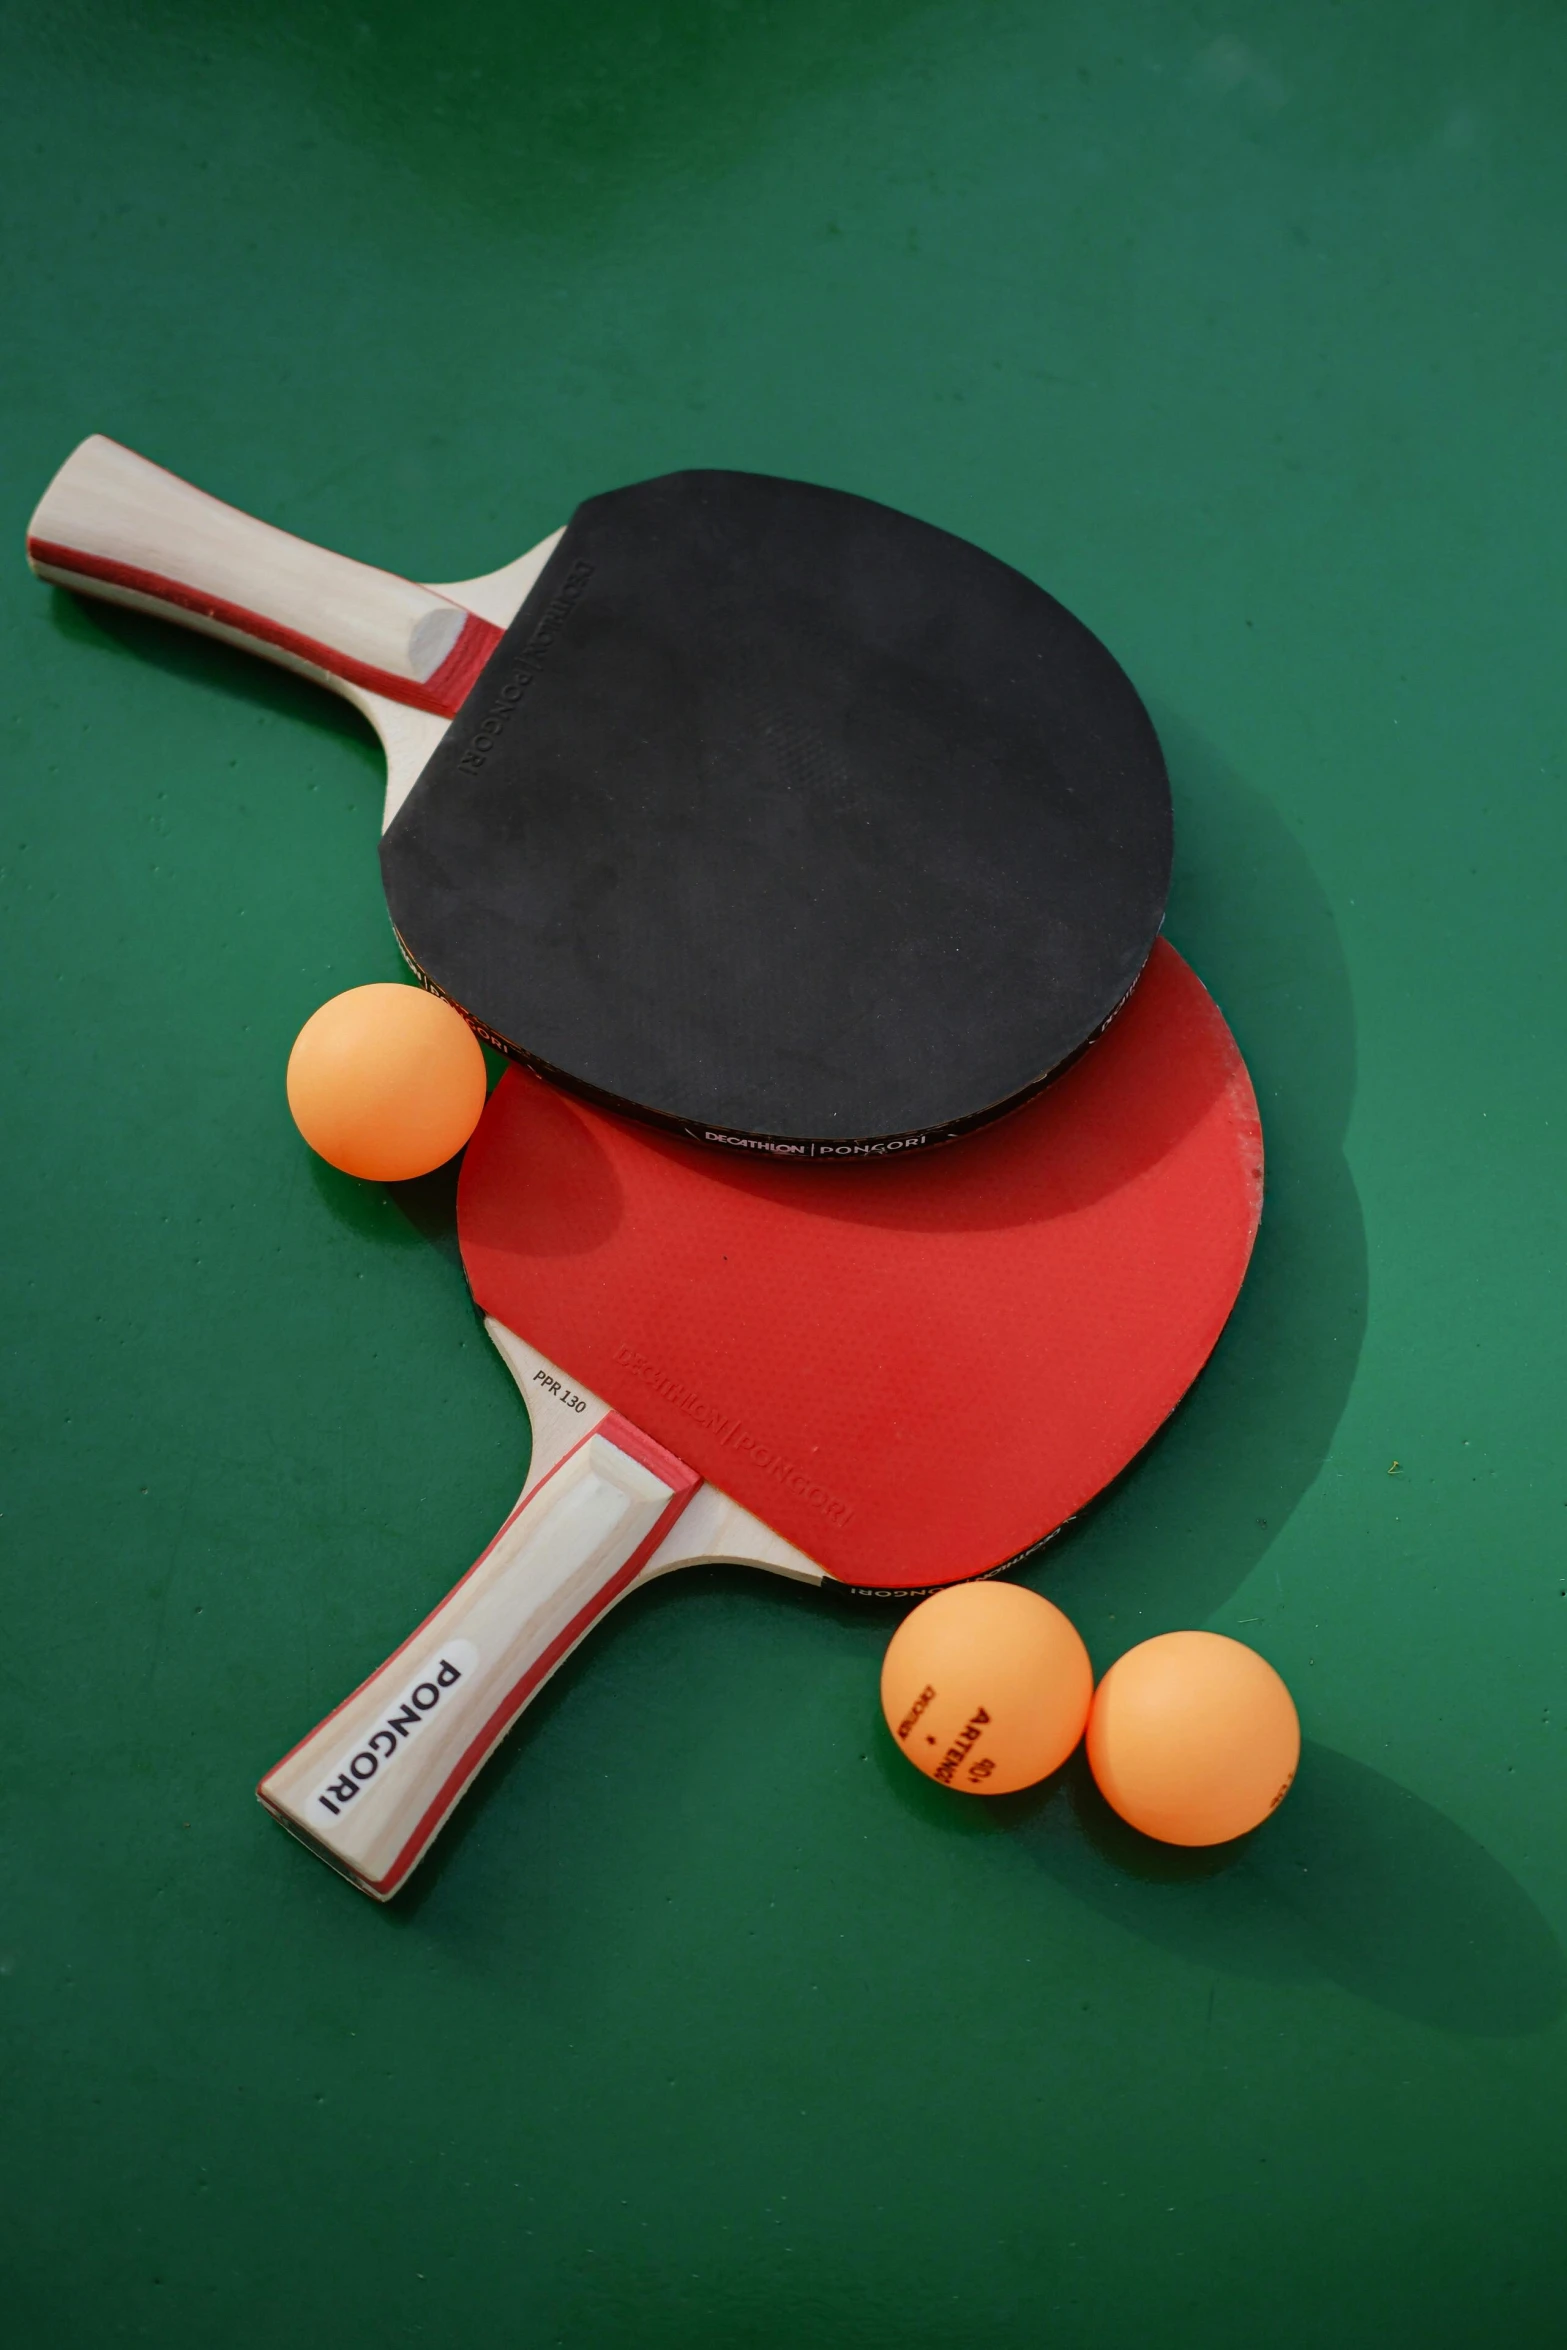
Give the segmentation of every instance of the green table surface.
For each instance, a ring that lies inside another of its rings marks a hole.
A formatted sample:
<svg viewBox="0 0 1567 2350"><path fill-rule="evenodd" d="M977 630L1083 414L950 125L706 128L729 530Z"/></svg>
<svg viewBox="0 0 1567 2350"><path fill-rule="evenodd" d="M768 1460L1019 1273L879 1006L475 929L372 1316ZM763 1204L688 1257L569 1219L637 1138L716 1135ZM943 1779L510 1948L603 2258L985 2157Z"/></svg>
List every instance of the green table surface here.
<svg viewBox="0 0 1567 2350"><path fill-rule="evenodd" d="M50 2L5 10L3 80L4 1236L3 2291L9 2345L467 2350L944 2350L951 2345L1554 2346L1567 2328L1562 1351L1565 17L1545 0L1167 0L579 0ZM520 1482L527 1422L434 1226L311 1161L285 1116L282 1068L300 1021L337 988L399 972L377 885L378 754L355 716L304 681L33 583L21 562L25 517L57 462L99 428L307 536L426 578L493 568L602 487L688 464L751 467L858 489L972 538L1053 588L1106 638L1144 689L1171 757L1179 827L1169 933L1217 992L1256 1074L1271 1162L1254 1271L1209 1373L1144 1462L1027 1577L1075 1616L1100 1668L1142 1635L1201 1623L1254 1642L1296 1690L1308 1739L1297 1791L1255 1840L1207 1857L1167 1853L1120 1832L1082 1776L986 1806L926 1786L888 1748L875 1697L887 1612L717 1570L632 1601L550 1687L408 1898L381 1911L307 1857L252 1802L257 1775L397 1641L489 1536Z"/></svg>

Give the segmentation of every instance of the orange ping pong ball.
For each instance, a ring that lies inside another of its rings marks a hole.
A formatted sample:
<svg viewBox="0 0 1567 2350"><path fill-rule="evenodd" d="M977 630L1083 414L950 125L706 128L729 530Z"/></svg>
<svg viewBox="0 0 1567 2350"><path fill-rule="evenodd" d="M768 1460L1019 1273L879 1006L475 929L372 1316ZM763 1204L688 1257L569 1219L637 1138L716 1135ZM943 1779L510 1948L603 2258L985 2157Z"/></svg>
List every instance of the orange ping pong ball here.
<svg viewBox="0 0 1567 2350"><path fill-rule="evenodd" d="M345 1173L382 1181L408 1180L443 1165L468 1141L485 1103L487 1075L482 1049L463 1017L449 1003L413 985L374 982L348 990L324 1003L303 1026L292 1049L287 1069L287 1096L296 1125L314 1152Z"/></svg>
<svg viewBox="0 0 1567 2350"><path fill-rule="evenodd" d="M1094 1687L1089 1657L1078 1632L1062 1612L1026 1586L986 1581L950 1587L921 1602L900 1625L887 1648L881 1676L881 1703L894 1739L911 1762L929 1777L969 1794L997 1795L1026 1787L1054 1772L1078 1744L1088 1717Z"/></svg>
<svg viewBox="0 0 1567 2350"><path fill-rule="evenodd" d="M1147 1835L1174 1845L1205 1846L1226 1842L1255 1827L1275 1809L1292 1784L1299 1758L1300 1732L1296 1708L1282 1679L1260 1655L1237 1641L1207 1631L1182 1631L1151 1638L1123 1655L1104 1676L1093 1702L1086 1743L1091 1770L1102 1793L1122 1818Z"/></svg>

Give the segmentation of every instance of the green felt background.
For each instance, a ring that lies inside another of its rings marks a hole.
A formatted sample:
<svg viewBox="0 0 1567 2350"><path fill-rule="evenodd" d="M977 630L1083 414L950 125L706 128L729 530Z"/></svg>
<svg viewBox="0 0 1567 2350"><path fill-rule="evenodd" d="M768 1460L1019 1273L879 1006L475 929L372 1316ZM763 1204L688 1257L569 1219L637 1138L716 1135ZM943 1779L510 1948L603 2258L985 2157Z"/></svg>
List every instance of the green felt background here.
<svg viewBox="0 0 1567 2350"><path fill-rule="evenodd" d="M1552 0L933 0L396 0L12 0L3 24L4 1261L3 2326L13 2350L292 2345L298 2350L944 2350L952 2342L1226 2350L1556 2344L1567 2320L1562 1353L1565 17ZM1204 1860L1120 1835L1080 1779L987 1808L930 1790L886 1750L874 1693L887 1616L737 1573L704 1573L631 1604L551 1688L410 1898L383 1913L308 1859L251 1802L254 1778L400 1636L488 1535L519 1482L526 1423L448 1257L401 1207L312 1165L285 1118L281 1071L295 1027L329 991L398 970L377 887L378 758L353 715L302 682L31 582L23 524L55 464L102 428L281 524L425 578L496 566L601 487L688 463L753 467L859 489L969 536L1047 583L1103 634L1144 688L1170 750L1180 826L1170 933L1215 988L1253 1064L1272 1157L1254 1274L1209 1375L1149 1458L1037 1574L1106 1662L1141 1634L1192 1622L1240 1631L1290 1679L1309 1735L1298 1791L1254 1844Z"/></svg>

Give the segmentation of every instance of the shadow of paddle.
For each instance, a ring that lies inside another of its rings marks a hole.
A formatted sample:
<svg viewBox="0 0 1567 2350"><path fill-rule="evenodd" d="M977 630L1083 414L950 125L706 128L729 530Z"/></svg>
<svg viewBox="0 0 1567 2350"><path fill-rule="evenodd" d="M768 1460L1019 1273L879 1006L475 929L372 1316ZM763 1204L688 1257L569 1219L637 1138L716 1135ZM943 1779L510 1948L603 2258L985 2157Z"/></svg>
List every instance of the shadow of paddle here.
<svg viewBox="0 0 1567 2350"><path fill-rule="evenodd" d="M1205 1371L1177 1412L1113 1488L1027 1572L1078 1623L1101 1665L1140 1637L1206 1621L1249 1578L1316 1479L1348 1399L1365 1328L1368 1280L1364 1217L1342 1146L1355 1088L1355 1027L1347 964L1328 900L1287 825L1263 796L1242 782L1183 720L1157 712L1175 787L1177 858L1167 931L1223 1009L1250 1068L1261 1109L1266 1157L1265 1201L1258 1241L1238 1303ZM1285 1604L1283 1593L1259 1586L1256 1604L1264 1617Z"/></svg>
<svg viewBox="0 0 1567 2350"><path fill-rule="evenodd" d="M383 764L381 750L369 722L336 692L310 678L229 643L155 615L54 585L50 591L50 617L59 633L73 643L101 646L109 643L127 655L195 687L310 725L360 744L367 763Z"/></svg>

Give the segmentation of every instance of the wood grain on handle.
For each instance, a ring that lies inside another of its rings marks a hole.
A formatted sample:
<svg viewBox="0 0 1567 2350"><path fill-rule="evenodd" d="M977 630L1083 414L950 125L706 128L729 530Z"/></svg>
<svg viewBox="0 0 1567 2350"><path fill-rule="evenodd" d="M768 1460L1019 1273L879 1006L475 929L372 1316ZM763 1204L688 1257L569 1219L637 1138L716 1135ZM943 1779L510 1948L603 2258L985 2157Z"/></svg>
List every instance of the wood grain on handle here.
<svg viewBox="0 0 1567 2350"><path fill-rule="evenodd" d="M231 508L102 435L81 443L50 484L28 527L28 561L42 578L184 623L339 687L355 687L444 717L455 716L502 633L495 625L429 588L317 547Z"/></svg>
<svg viewBox="0 0 1567 2350"><path fill-rule="evenodd" d="M384 1901L401 1886L478 1770L537 1688L640 1573L700 1484L693 1471L610 1412L530 1491L471 1571L396 1654L262 1781L257 1793L267 1808L363 1890Z"/></svg>

